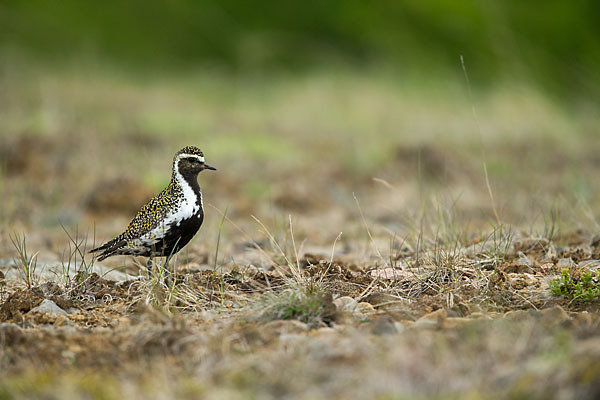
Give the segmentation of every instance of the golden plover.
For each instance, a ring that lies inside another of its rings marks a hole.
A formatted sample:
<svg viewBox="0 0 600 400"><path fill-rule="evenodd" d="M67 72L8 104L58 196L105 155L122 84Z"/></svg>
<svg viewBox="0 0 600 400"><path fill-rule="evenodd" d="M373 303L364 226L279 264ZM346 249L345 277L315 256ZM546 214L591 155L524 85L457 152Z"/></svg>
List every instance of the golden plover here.
<svg viewBox="0 0 600 400"><path fill-rule="evenodd" d="M177 152L173 160L171 181L166 188L141 208L123 233L99 247L91 250L92 253L99 252L98 261L114 255L133 255L149 257L147 265L149 277L152 272L152 258L162 256L169 257L181 250L194 236L202 224L204 217L202 194L197 179L198 174L203 170L216 170L217 169L205 163L204 154L197 147L189 146Z"/></svg>

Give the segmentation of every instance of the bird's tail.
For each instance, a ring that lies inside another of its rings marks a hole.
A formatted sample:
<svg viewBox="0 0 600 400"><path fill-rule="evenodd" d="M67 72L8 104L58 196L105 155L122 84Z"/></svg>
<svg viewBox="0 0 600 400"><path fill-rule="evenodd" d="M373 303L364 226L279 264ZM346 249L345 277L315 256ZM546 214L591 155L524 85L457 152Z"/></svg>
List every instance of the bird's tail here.
<svg viewBox="0 0 600 400"><path fill-rule="evenodd" d="M118 237L96 248L90 250L89 253L93 253L102 252L97 258L98 261L101 261L109 257L114 254L114 252L124 246L128 242L120 237Z"/></svg>

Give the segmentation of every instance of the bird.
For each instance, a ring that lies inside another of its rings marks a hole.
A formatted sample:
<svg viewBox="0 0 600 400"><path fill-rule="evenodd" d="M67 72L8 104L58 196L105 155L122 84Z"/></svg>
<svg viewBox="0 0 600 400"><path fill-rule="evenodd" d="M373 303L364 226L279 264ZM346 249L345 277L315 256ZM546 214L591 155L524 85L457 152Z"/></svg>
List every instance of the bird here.
<svg viewBox="0 0 600 400"><path fill-rule="evenodd" d="M204 220L204 209L201 189L197 180L199 173L204 170L212 170L216 172L216 168L206 163L203 152L196 146L187 146L176 152L173 159L171 180L167 187L141 207L124 232L113 239L96 248L90 250L90 253L97 253L97 260L101 261L115 255L131 255L148 257L147 265L148 277L152 277L153 257L167 257L167 262L170 257L182 249L196 234Z"/></svg>

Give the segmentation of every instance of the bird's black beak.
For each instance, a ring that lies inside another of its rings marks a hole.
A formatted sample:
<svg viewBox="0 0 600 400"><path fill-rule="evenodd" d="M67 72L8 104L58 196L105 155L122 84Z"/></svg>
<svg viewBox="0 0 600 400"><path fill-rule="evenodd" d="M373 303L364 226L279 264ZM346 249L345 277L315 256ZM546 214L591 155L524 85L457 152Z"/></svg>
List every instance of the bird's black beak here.
<svg viewBox="0 0 600 400"><path fill-rule="evenodd" d="M218 170L214 167L208 164L204 163L204 168L202 169L206 169L215 171Z"/></svg>

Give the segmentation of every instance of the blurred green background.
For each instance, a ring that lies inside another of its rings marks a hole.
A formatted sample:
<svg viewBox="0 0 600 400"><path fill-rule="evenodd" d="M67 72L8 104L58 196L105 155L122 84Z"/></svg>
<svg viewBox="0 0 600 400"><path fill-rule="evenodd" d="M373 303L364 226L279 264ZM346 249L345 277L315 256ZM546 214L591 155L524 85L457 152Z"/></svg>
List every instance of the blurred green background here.
<svg viewBox="0 0 600 400"><path fill-rule="evenodd" d="M0 33L1 55L25 55L33 62L67 62L86 60L111 63L138 70L186 69L200 67L220 68L237 73L267 73L271 71L303 71L317 67L363 68L370 67L389 69L400 76L425 81L438 80L462 73L459 56L464 55L469 73L477 88L487 87L508 81L534 84L562 100L597 100L600 95L600 23L600 3L593 0L570 2L562 0L531 1L511 0L434 0L370 1L354 0L306 1L302 0L252 2L236 0L210 1L177 0L169 1L85 1L5 0L0 3Z"/></svg>
<svg viewBox="0 0 600 400"><path fill-rule="evenodd" d="M239 216L285 212L337 215L343 223L358 220L352 192L374 205L366 211L367 217L394 223L407 211L424 209L424 200L441 194L456 200L456 208L474 220L496 219L494 207L500 210L501 217L523 225L554 208L586 207L585 217L598 215L600 160L600 68L600 4L596 1L450 1L240 1L84 1L0 0L0 197L0 220L56 227L56 215L74 224L94 213L116 213L123 218L100 235L113 235L139 206L168 183L171 155L190 143L201 147L220 172L201 176L202 185L210 189L208 201ZM465 76L460 56L464 57L469 83ZM495 194L495 205L490 198L488 182ZM132 195L133 182L138 185L137 197Z"/></svg>

